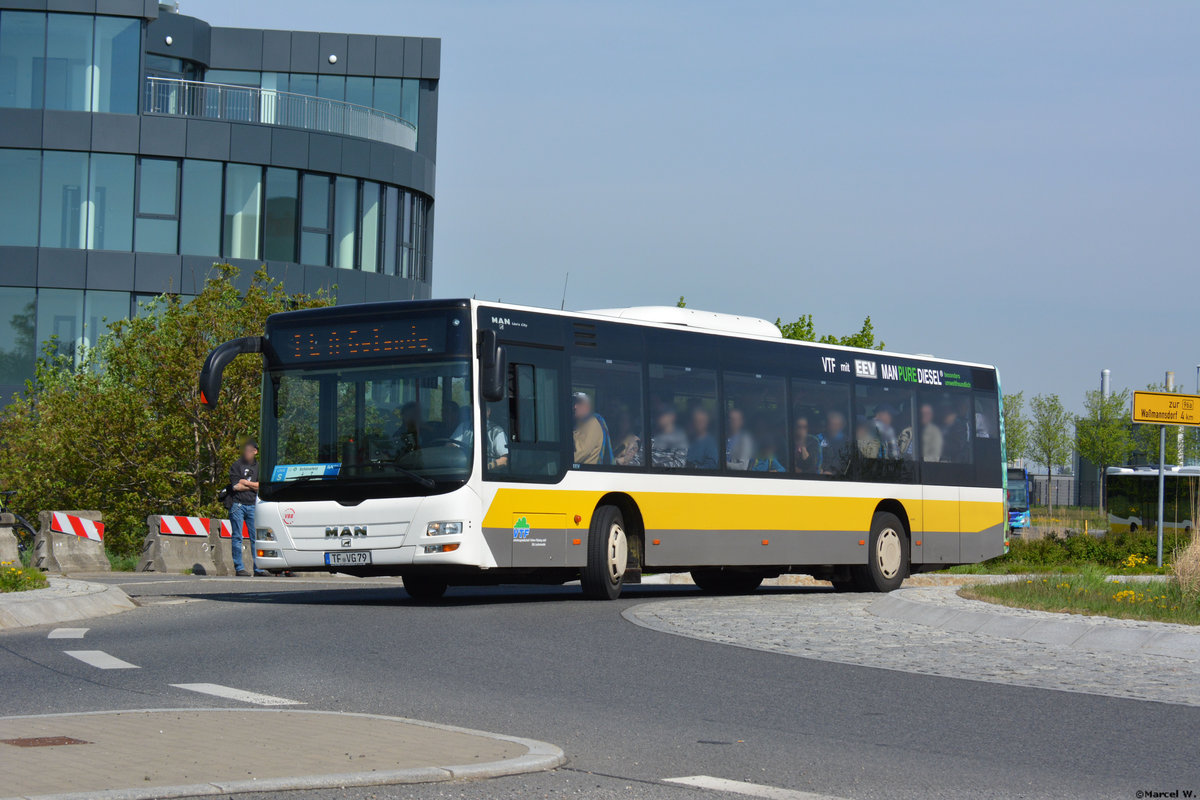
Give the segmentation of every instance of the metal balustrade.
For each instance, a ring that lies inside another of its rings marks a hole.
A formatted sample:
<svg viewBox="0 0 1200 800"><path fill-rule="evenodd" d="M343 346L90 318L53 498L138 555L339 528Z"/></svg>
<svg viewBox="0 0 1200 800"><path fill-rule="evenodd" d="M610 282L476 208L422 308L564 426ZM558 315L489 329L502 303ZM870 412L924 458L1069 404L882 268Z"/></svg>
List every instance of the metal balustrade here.
<svg viewBox="0 0 1200 800"><path fill-rule="evenodd" d="M317 97L267 89L148 76L145 85L144 111L148 114L190 117L235 122L248 122L282 126L363 138L415 150L417 131L413 124L396 116L369 107Z"/></svg>

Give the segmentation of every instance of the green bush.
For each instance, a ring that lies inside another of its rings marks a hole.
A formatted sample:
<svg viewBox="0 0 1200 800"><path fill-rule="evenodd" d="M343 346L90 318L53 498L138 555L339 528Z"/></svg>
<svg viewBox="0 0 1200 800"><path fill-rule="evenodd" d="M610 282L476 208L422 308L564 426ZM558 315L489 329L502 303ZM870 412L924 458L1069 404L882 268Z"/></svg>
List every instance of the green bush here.
<svg viewBox="0 0 1200 800"><path fill-rule="evenodd" d="M1157 539L1155 532L1142 530L1135 532L1119 532L1100 537L1080 534L1065 536L1049 536L1035 540L1011 539L1009 554L984 562L982 571L1015 572L1027 569L1034 571L1063 568L1081 568L1091 565L1113 570L1129 571L1124 562L1131 555L1144 556L1153 564L1156 554ZM1169 557L1172 547L1169 540L1165 545ZM1145 567L1137 571L1154 571L1154 567Z"/></svg>

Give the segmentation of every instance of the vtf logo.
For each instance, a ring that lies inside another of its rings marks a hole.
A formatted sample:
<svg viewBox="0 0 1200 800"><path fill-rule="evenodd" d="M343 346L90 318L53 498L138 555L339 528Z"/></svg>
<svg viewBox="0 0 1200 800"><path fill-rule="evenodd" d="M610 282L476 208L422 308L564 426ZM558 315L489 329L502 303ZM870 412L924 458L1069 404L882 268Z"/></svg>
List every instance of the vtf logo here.
<svg viewBox="0 0 1200 800"><path fill-rule="evenodd" d="M516 522L513 529L514 535L514 540L523 540L529 537L531 529L526 517L520 517Z"/></svg>
<svg viewBox="0 0 1200 800"><path fill-rule="evenodd" d="M351 527L347 526L339 527L325 527L325 538L353 537L365 537L369 534L366 526L359 526Z"/></svg>

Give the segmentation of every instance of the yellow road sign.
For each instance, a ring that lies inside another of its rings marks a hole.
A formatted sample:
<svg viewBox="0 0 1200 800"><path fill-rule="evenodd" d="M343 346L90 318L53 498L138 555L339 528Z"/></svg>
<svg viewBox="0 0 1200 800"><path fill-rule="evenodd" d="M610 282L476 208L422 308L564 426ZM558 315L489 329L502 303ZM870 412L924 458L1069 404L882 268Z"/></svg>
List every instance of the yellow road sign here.
<svg viewBox="0 0 1200 800"><path fill-rule="evenodd" d="M1171 425L1200 426L1200 396L1160 392L1137 391L1133 392L1132 422Z"/></svg>

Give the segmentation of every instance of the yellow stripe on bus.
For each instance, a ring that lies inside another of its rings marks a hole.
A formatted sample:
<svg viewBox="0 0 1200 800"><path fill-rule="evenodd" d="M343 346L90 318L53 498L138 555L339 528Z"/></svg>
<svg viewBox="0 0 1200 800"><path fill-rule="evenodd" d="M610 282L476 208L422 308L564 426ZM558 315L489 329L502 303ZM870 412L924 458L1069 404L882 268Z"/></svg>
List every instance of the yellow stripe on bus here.
<svg viewBox="0 0 1200 800"><path fill-rule="evenodd" d="M633 492L632 496L640 509L646 528L652 530L778 530L867 531L879 498L828 497L662 492ZM485 527L508 528L514 524L514 517L545 514L564 515L571 527L575 515L582 517L576 528L587 529L594 506L606 492L553 489L519 489L501 488L497 492L483 522ZM901 500L916 531L961 532L981 532L1002 523L1004 514L1002 502Z"/></svg>

